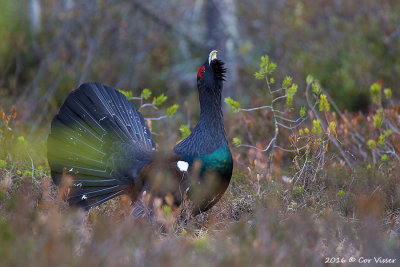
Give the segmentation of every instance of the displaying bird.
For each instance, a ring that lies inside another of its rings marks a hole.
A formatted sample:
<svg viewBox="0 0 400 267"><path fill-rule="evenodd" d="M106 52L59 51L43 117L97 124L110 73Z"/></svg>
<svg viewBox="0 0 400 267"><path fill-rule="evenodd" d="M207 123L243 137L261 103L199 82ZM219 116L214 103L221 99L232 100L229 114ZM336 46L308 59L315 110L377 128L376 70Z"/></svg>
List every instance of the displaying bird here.
<svg viewBox="0 0 400 267"><path fill-rule="evenodd" d="M142 115L124 95L116 90L98 83L85 83L70 93L51 123L51 131L47 140L48 157L52 178L55 184L61 186L63 177L69 177L72 181L65 191L64 197L70 204L89 209L121 194L128 194L134 202L145 193L164 200L178 207L186 196L193 202L193 216L209 209L219 200L229 185L232 173L233 163L225 131L221 106L221 95L226 70L222 61L217 58L217 53L214 49L197 73L197 84L201 111L199 121L189 136L175 146L174 150L169 152L156 151L156 145Z"/></svg>

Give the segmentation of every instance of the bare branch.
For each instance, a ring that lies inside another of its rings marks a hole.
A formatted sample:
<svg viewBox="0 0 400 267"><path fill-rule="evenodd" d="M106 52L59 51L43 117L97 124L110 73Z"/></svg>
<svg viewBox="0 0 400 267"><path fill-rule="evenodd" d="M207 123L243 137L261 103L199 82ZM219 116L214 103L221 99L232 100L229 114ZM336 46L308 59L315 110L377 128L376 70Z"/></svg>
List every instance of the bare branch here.
<svg viewBox="0 0 400 267"><path fill-rule="evenodd" d="M298 152L296 150L292 149L288 149L281 147L277 145L275 145L275 148L277 148L283 151L288 152Z"/></svg>
<svg viewBox="0 0 400 267"><path fill-rule="evenodd" d="M164 119L168 117L167 115L164 115L159 117L153 118L145 118L143 119L147 120L154 121L152 120L156 121Z"/></svg>
<svg viewBox="0 0 400 267"><path fill-rule="evenodd" d="M277 126L278 125L282 127L290 130L298 128L306 119L307 118L303 118L300 122L293 126L288 126L283 124L279 122L277 122Z"/></svg>
<svg viewBox="0 0 400 267"><path fill-rule="evenodd" d="M306 98L308 105L311 109L313 113L320 123L321 125L322 130L325 132L326 126L324 122L325 121L322 121L319 115L316 111L314 107L311 103L311 101L309 95L310 84L307 84L306 91ZM346 155L344 151L337 141L336 139L331 136L329 136L330 139L337 149L338 149L346 163L350 168L354 171L353 167L350 161Z"/></svg>
<svg viewBox="0 0 400 267"><path fill-rule="evenodd" d="M271 94L277 93L283 90L283 88L279 88L279 89L272 91Z"/></svg>
<svg viewBox="0 0 400 267"><path fill-rule="evenodd" d="M285 94L284 96L280 96L276 98L274 98L271 102L273 103L277 101L278 100L283 99L287 97Z"/></svg>
<svg viewBox="0 0 400 267"><path fill-rule="evenodd" d="M153 107L154 109L158 109L151 103L145 103L147 104L143 104L139 107L139 111L143 109L145 107Z"/></svg>
<svg viewBox="0 0 400 267"><path fill-rule="evenodd" d="M296 123L300 121L300 120L305 118L302 117L297 118L299 119L293 120L289 119L281 116L280 115L276 115L277 118L290 122Z"/></svg>
<svg viewBox="0 0 400 267"><path fill-rule="evenodd" d="M272 109L272 106L260 106L262 107L250 108L248 109L240 108L240 111L246 111L244 112L259 110L264 109L268 109L266 108Z"/></svg>

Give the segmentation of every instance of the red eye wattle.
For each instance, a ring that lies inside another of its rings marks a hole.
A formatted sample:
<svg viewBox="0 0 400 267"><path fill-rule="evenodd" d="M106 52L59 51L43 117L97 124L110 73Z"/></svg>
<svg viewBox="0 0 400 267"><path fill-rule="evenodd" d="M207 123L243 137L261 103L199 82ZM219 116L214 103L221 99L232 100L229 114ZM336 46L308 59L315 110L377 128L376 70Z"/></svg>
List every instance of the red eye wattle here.
<svg viewBox="0 0 400 267"><path fill-rule="evenodd" d="M199 68L198 73L198 78L201 79L202 77L202 75L205 71L205 67L203 66Z"/></svg>

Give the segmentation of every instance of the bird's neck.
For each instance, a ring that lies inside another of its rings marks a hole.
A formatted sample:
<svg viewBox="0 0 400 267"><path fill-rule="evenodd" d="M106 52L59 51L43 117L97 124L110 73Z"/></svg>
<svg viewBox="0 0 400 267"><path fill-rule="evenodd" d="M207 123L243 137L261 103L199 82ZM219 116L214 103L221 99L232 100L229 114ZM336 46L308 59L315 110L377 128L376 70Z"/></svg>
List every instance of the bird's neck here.
<svg viewBox="0 0 400 267"><path fill-rule="evenodd" d="M221 105L221 93L209 90L199 90L199 96L201 112L199 120L192 132L189 136L175 147L174 152L180 155L197 156L207 155L214 152L219 148L228 146L223 120Z"/></svg>
<svg viewBox="0 0 400 267"><path fill-rule="evenodd" d="M221 134L225 135L225 131L223 121L223 117L221 101L221 93L218 89L214 91L205 89L207 90L200 90L199 92L200 110L201 108L198 124L202 130L208 130L216 133L213 134Z"/></svg>

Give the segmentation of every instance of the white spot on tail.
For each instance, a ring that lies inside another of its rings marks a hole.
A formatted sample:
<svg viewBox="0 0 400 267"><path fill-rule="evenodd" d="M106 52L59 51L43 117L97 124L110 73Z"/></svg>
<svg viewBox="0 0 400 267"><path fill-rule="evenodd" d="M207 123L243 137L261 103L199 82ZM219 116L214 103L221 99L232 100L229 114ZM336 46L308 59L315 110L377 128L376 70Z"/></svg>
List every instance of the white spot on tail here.
<svg viewBox="0 0 400 267"><path fill-rule="evenodd" d="M177 166L181 172L186 172L188 170L189 164L188 162L182 161L178 161L177 164Z"/></svg>
<svg viewBox="0 0 400 267"><path fill-rule="evenodd" d="M83 200L87 199L87 196L85 195L83 195L81 199Z"/></svg>
<svg viewBox="0 0 400 267"><path fill-rule="evenodd" d="M79 183L73 184L73 186L78 187L82 187L82 183L81 182Z"/></svg>

